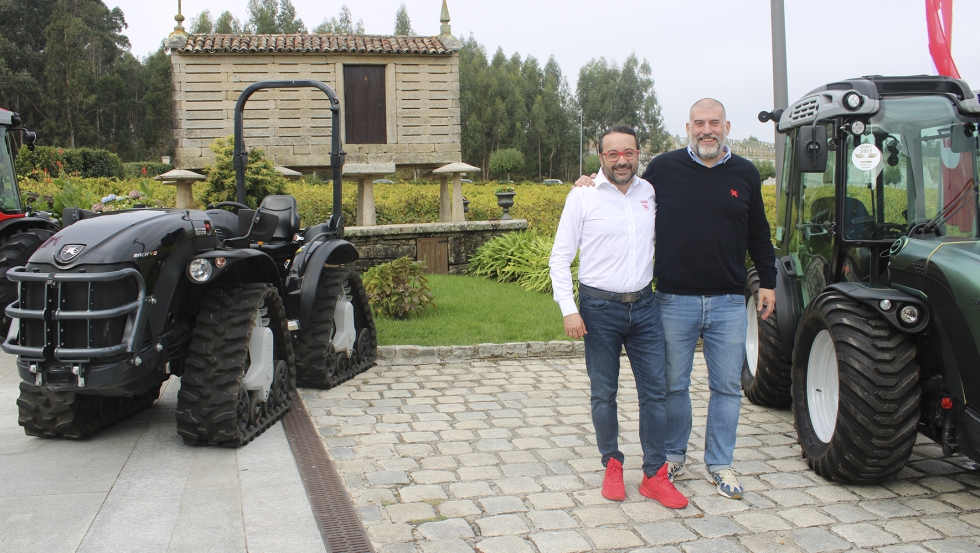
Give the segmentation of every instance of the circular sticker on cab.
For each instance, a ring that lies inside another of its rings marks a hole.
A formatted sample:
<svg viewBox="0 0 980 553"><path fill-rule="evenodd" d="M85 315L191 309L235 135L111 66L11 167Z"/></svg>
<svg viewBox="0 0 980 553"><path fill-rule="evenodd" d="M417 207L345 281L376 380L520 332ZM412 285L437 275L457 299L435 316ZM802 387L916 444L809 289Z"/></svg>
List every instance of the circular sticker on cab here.
<svg viewBox="0 0 980 553"><path fill-rule="evenodd" d="M880 164L882 160L882 153L875 145L866 143L856 147L852 154L851 159L852 163L859 169L863 171L867 171L872 170Z"/></svg>

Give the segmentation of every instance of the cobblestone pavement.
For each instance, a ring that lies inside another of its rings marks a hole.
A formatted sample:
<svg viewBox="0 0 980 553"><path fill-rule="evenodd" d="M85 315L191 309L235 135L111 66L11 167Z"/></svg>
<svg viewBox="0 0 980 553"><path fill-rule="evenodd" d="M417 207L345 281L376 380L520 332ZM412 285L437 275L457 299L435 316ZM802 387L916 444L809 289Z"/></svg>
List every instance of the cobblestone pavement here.
<svg viewBox="0 0 980 553"><path fill-rule="evenodd" d="M742 502L721 498L704 477L702 458L708 391L703 357L697 356L692 391L695 419L686 473L678 477L678 487L692 502L682 511L669 510L637 494L641 474L635 387L625 357L620 390L621 448L626 455L627 501L620 503L604 500L599 493L602 474L591 426L587 377L583 357L459 362L407 365L385 363L330 391L303 390L303 398L372 541L380 553L456 553L565 553L589 551L696 552L752 551L873 551L887 553L980 551L980 475L966 457L941 458L941 448L922 438L907 468L891 482L872 486L850 486L826 481L809 470L800 455L790 411L757 407L743 400L735 465L746 492Z"/></svg>

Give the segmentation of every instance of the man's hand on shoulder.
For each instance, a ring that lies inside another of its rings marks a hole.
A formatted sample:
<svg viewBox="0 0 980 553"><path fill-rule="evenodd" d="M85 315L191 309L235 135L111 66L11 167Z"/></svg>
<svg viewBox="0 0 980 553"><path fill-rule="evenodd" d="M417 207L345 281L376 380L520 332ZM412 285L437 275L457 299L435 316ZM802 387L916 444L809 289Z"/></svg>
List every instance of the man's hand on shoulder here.
<svg viewBox="0 0 980 553"><path fill-rule="evenodd" d="M761 313L760 316L762 320L766 320L773 311L776 301L775 291L771 289L761 288L759 290L759 302L756 309Z"/></svg>
<svg viewBox="0 0 980 553"><path fill-rule="evenodd" d="M574 187L591 187L595 186L594 180L598 173L594 173L590 176L582 175L579 179L574 182Z"/></svg>
<svg viewBox="0 0 980 553"><path fill-rule="evenodd" d="M584 322L580 314L576 313L572 313L564 317L564 327L566 335L575 339L581 338L586 334L587 334Z"/></svg>

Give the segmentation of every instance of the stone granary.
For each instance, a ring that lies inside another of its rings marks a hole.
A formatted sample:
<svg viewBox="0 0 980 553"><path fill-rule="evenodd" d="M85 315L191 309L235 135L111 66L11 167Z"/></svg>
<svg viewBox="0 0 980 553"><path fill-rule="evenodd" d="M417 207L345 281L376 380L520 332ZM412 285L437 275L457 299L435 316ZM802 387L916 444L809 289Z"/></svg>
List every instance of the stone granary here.
<svg viewBox="0 0 980 553"><path fill-rule="evenodd" d="M176 146L175 167L197 170L212 162L211 140L232 135L235 101L247 85L264 80L320 80L335 90L340 101L344 146L349 164L394 164L399 168L430 169L461 160L458 40L451 35L448 11L443 1L441 35L429 37L297 34L293 35L188 35L179 24L166 43L171 50ZM315 89L281 89L255 93L245 111L245 136L247 148L262 147L274 164L307 173L328 168L331 133L327 96Z"/></svg>

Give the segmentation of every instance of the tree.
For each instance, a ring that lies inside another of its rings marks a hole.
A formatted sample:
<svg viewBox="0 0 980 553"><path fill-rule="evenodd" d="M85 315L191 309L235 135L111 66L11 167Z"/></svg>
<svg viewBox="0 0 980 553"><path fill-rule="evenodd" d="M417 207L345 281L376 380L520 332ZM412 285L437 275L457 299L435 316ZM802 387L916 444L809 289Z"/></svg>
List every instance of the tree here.
<svg viewBox="0 0 980 553"><path fill-rule="evenodd" d="M305 34L307 31L305 26L301 19L297 18L295 8L290 0L281 0L280 9L276 17L276 25L279 33L288 34Z"/></svg>
<svg viewBox="0 0 980 553"><path fill-rule="evenodd" d="M353 24L353 20L350 9L344 4L338 17L325 18L322 23L315 28L313 32L317 34L357 35L361 35L365 34L363 20L358 20L357 25Z"/></svg>
<svg viewBox="0 0 980 553"><path fill-rule="evenodd" d="M763 181L770 177L774 178L776 174L774 164L772 161L764 160L755 160L753 162L760 174L760 176Z"/></svg>
<svg viewBox="0 0 980 553"><path fill-rule="evenodd" d="M244 29L246 33L265 34L287 34L306 33L306 28L301 19L297 19L295 8L290 0L249 0L248 6L249 16Z"/></svg>
<svg viewBox="0 0 980 553"><path fill-rule="evenodd" d="M591 60L581 68L576 95L583 114L586 135L591 143L595 144L603 130L614 124L627 124L635 129L642 148L652 153L659 153L670 147L670 137L662 121L661 110L654 87L651 67L645 59L641 63L634 54L630 54L620 69L615 62L609 63L603 58Z"/></svg>
<svg viewBox="0 0 980 553"><path fill-rule="evenodd" d="M243 31L243 27L239 19L234 17L231 12L226 10L220 14L214 25L214 34L241 34Z"/></svg>
<svg viewBox="0 0 980 553"><path fill-rule="evenodd" d="M507 148L494 151L490 157L490 169L495 172L500 173L505 173L507 176L507 181L510 181L510 173L523 168L525 161L525 156L519 150L512 148Z"/></svg>
<svg viewBox="0 0 980 553"><path fill-rule="evenodd" d="M42 99L46 84L43 70L44 64L44 54L47 38L45 31L57 0L34 0L27 2L20 0L0 0L0 106L19 113L27 125L39 126L43 117Z"/></svg>
<svg viewBox="0 0 980 553"><path fill-rule="evenodd" d="M406 5L403 2L396 13L394 33L395 36L415 36L416 34L412 28Z"/></svg>
<svg viewBox="0 0 980 553"><path fill-rule="evenodd" d="M211 34L214 29L214 22L208 9L204 9L197 17L191 19L190 26L190 34L200 35Z"/></svg>

